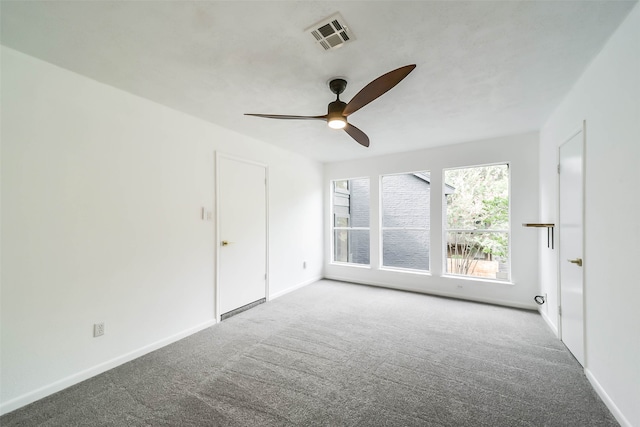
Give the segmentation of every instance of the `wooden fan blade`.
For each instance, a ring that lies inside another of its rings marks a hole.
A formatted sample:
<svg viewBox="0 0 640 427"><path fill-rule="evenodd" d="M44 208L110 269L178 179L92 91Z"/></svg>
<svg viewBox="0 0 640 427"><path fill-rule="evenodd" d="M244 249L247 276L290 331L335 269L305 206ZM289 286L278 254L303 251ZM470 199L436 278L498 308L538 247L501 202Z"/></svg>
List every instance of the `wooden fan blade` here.
<svg viewBox="0 0 640 427"><path fill-rule="evenodd" d="M362 131L356 127L351 124L347 124L344 130L357 142L361 145L365 147L369 147L370 142L368 136Z"/></svg>
<svg viewBox="0 0 640 427"><path fill-rule="evenodd" d="M414 63L389 72L379 77L368 84L352 98L343 111L343 115L347 116L353 113L379 97L394 87L408 75L416 66Z"/></svg>
<svg viewBox="0 0 640 427"><path fill-rule="evenodd" d="M246 113L245 115L265 118L278 119L285 119L308 120L326 120L327 115L317 116L304 116L284 115L280 115L258 114L254 114Z"/></svg>

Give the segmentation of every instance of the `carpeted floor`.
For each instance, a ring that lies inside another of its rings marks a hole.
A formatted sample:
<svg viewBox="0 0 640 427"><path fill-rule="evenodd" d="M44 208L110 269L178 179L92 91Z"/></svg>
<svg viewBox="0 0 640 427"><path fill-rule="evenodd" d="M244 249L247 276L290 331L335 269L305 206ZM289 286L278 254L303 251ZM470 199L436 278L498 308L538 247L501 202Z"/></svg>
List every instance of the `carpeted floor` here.
<svg viewBox="0 0 640 427"><path fill-rule="evenodd" d="M614 426L618 424L590 386L581 367L550 331L537 313L533 312L330 281L321 281L233 317L217 325L0 418L0 426L426 426Z"/></svg>

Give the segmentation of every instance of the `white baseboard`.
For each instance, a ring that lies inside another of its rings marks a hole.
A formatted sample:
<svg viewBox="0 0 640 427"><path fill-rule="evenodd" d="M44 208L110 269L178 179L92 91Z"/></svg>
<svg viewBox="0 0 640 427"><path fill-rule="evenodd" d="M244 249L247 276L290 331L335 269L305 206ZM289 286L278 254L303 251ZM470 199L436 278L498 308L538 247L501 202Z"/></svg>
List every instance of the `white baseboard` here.
<svg viewBox="0 0 640 427"><path fill-rule="evenodd" d="M628 420L622 413L597 380L593 374L589 369L585 368L584 371L587 378L590 382L596 392L605 404L622 427L632 427L632 424Z"/></svg>
<svg viewBox="0 0 640 427"><path fill-rule="evenodd" d="M272 300L294 291L308 285L316 282L320 280L322 280L323 276L318 276L313 278L297 284L284 290L280 291L269 296L269 300Z"/></svg>
<svg viewBox="0 0 640 427"><path fill-rule="evenodd" d="M485 303L515 308L530 310L536 310L537 306L533 304L523 304L517 302L469 296L437 291L421 289L405 286L391 285L387 283L366 280L362 281L351 278L342 277L335 275L326 275L325 279L345 282L349 283L360 284L398 290L443 297L461 300Z"/></svg>
<svg viewBox="0 0 640 427"><path fill-rule="evenodd" d="M540 310L539 311L539 312L541 316L546 323L548 327L552 330L556 337L558 337L558 331L557 326L553 324L548 316L544 311Z"/></svg>
<svg viewBox="0 0 640 427"><path fill-rule="evenodd" d="M216 320L210 320L203 323L158 341L112 359L37 389L0 404L0 415L5 414L50 395L130 361L165 346L177 341L216 324Z"/></svg>

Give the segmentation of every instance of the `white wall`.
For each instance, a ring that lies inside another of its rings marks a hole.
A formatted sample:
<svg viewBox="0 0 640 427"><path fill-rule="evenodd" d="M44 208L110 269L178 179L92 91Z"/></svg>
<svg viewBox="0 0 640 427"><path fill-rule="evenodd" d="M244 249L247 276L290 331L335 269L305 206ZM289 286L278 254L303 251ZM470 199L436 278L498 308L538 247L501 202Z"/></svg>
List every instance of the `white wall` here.
<svg viewBox="0 0 640 427"><path fill-rule="evenodd" d="M640 309L640 283L637 267L640 257L640 194L638 187L640 180L640 5L636 6L587 69L541 130L540 159L540 178L541 220L557 222L557 175L555 171L558 147L586 119L585 243L584 264L585 283L586 372L592 383L622 425L640 426ZM543 292L548 292L549 300L541 310L555 329L558 324L557 253L541 247L540 278Z"/></svg>
<svg viewBox="0 0 640 427"><path fill-rule="evenodd" d="M538 292L538 230L522 228L521 223L538 221L538 133L527 134L498 138L362 160L325 164L324 184L325 198L325 277L356 282L507 305L526 308L535 308L534 297ZM512 229L511 242L512 284L443 276L442 223L442 177L444 168L489 164L501 162L510 162L511 192L511 219ZM431 247L430 256L431 270L429 275L380 269L379 206L379 175L419 171L428 169L431 173ZM360 267L332 264L330 237L331 215L330 208L331 180L369 176L371 187L371 267Z"/></svg>
<svg viewBox="0 0 640 427"><path fill-rule="evenodd" d="M200 207L214 208L214 151L218 151L268 164L270 176L270 294L276 296L321 277L323 264L322 239L322 165L105 85L9 49L2 48L2 218L1 409L4 413L214 323L214 222L200 220ZM105 321L106 334L99 338L92 338L92 324Z"/></svg>

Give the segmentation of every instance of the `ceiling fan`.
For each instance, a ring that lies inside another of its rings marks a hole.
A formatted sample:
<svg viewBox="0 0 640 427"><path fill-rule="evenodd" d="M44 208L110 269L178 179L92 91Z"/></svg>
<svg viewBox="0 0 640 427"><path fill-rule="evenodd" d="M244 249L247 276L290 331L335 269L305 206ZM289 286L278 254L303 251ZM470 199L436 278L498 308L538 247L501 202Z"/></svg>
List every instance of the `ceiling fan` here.
<svg viewBox="0 0 640 427"><path fill-rule="evenodd" d="M390 90L406 77L417 65L411 64L391 71L377 78L368 84L353 97L349 103L345 103L339 99L339 95L346 89L347 82L344 78L335 78L329 81L329 88L337 96L337 100L328 104L328 111L327 115L315 116L274 115L266 114L244 114L246 115L266 118L277 119L314 120L323 120L327 121L329 127L336 129L342 129L360 144L365 147L369 147L369 139L367 135L359 129L348 122L347 117L358 110Z"/></svg>

